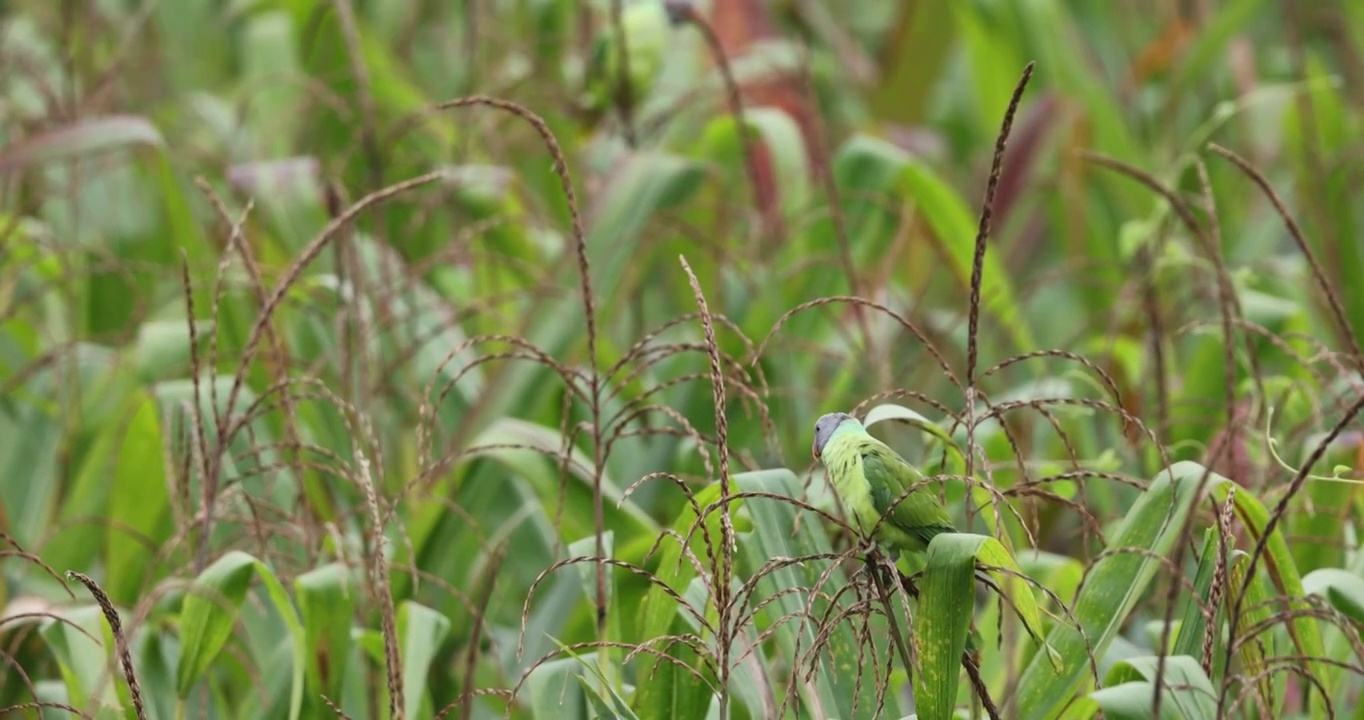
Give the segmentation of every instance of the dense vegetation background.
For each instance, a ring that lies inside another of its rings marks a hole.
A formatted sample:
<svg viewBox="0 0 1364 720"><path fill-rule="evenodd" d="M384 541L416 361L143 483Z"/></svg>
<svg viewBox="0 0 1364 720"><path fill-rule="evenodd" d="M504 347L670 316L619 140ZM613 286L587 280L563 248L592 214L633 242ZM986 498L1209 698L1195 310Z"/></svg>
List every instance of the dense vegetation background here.
<svg viewBox="0 0 1364 720"><path fill-rule="evenodd" d="M1350 0L1078 0L578 2L567 0L5 0L0 18L0 714L7 717L300 718L947 718L1364 718L1364 555L1359 548L1364 291L1364 4ZM900 566L920 575L913 601L871 570L808 450L815 418L850 409L929 476L963 531ZM994 152L1012 98L1031 60L1003 155ZM969 620L981 639L978 661L960 658ZM1003 568L973 583L972 565Z"/></svg>

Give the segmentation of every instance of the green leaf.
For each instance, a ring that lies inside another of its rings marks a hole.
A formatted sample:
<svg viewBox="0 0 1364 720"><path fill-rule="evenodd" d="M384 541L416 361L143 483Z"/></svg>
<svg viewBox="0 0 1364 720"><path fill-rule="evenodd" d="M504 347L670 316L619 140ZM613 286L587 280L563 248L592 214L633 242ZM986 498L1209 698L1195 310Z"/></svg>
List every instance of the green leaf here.
<svg viewBox="0 0 1364 720"><path fill-rule="evenodd" d="M146 383L150 383L184 377L190 374L190 358L189 327L184 319L169 320L152 320L141 323L138 327L134 350L134 358L139 378ZM200 353L207 353L208 339L215 330L211 322L201 320L196 322L196 332L198 336Z"/></svg>
<svg viewBox="0 0 1364 720"><path fill-rule="evenodd" d="M1205 468L1193 462L1182 462L1159 474L1131 508L1116 532L1110 534L1110 551L1095 563L1074 603L1073 614L1083 630L1083 636L1067 622L1054 625L1046 640L1063 658L1086 658L1087 646L1099 657L1116 635L1160 566L1148 553L1158 556L1167 554L1177 540L1194 499L1194 492ZM1088 662L1070 662L1059 672L1046 660L1035 655L1020 676L1017 703L1019 716L1047 720L1057 717L1079 687L1089 666ZM1119 552L1124 548L1139 548L1141 553Z"/></svg>
<svg viewBox="0 0 1364 720"><path fill-rule="evenodd" d="M582 674L582 660L574 657L563 657L541 664L530 673L525 682L532 718L562 718L566 720L587 720L593 716L588 713L586 694L581 686L574 681ZM590 653L583 658L592 657Z"/></svg>
<svg viewBox="0 0 1364 720"><path fill-rule="evenodd" d="M557 457L566 446L558 430L510 417L498 419L485 428L473 441L466 457L487 456L517 470L529 480L547 508L555 506L562 499L565 504L563 515L564 535L581 537L592 533L593 460L572 444L567 469L573 481L563 497ZM656 523L634 503L623 499L623 492L612 477L603 475L600 483L606 522L624 535L631 537L658 532Z"/></svg>
<svg viewBox="0 0 1364 720"><path fill-rule="evenodd" d="M972 597L976 552L987 537L952 533L935 537L929 545L920 587L919 612L915 615L913 637L920 666L913 676L916 711L922 720L949 720L956 705L962 658L975 604L964 599Z"/></svg>
<svg viewBox="0 0 1364 720"><path fill-rule="evenodd" d="M182 651L177 672L176 692L181 699L185 698L208 669L230 636L257 565L256 558L239 551L231 551L207 567L192 584L184 599L180 617L180 632Z"/></svg>
<svg viewBox="0 0 1364 720"><path fill-rule="evenodd" d="M591 681L580 672L576 674L576 678L584 691L584 695L597 712L599 718L608 718L616 720L638 720L634 713L612 687L612 682L599 670L606 664L592 660L600 660L601 656L597 652L580 655L556 639L555 641L562 651L578 662L586 672L593 676Z"/></svg>
<svg viewBox="0 0 1364 720"><path fill-rule="evenodd" d="M1364 578L1344 570L1336 568L1322 568L1314 571L1303 577L1302 582L1305 593L1319 595L1327 599L1333 607L1357 622L1364 623Z"/></svg>
<svg viewBox="0 0 1364 720"><path fill-rule="evenodd" d="M1217 715L1217 692L1197 660L1187 655L1171 655L1164 659L1164 689L1161 714L1164 718L1167 712L1174 712L1173 716L1191 720L1215 720ZM1111 668L1104 683L1106 688L1090 694L1108 713L1106 702L1119 695L1118 688L1131 684L1153 688L1157 678L1156 672L1159 659L1155 656L1142 656L1120 661ZM1123 705L1128 697L1123 693ZM1150 703L1146 711L1149 718Z"/></svg>
<svg viewBox="0 0 1364 720"><path fill-rule="evenodd" d="M126 424L113 428L122 432L122 442L114 456L115 463L110 481L108 516L110 520L105 541L107 577L104 590L117 602L135 604L147 583L146 571L155 557L148 544L158 545L168 539L172 531L167 480L165 473L165 451L155 402L148 393L139 393L135 398Z"/></svg>
<svg viewBox="0 0 1364 720"><path fill-rule="evenodd" d="M780 109L765 107L745 108L744 115L750 143L761 143L771 155L782 205L786 214L790 216L804 209L809 201L809 161L800 128L790 114ZM747 184L747 175L743 172L746 162L742 154L734 117L728 113L712 119L702 134L700 142L706 156L717 160L735 177L735 181Z"/></svg>
<svg viewBox="0 0 1364 720"><path fill-rule="evenodd" d="M298 614L284 587L273 572L263 563L256 561L255 569L266 588L268 596L283 620L290 634L291 666L289 711L289 720L297 720L301 715L304 695L306 656L306 634Z"/></svg>
<svg viewBox="0 0 1364 720"><path fill-rule="evenodd" d="M1206 630L1207 620L1202 610L1210 598L1212 583L1219 560L1219 545L1217 528L1211 526L1205 533L1197 572L1193 581L1192 590L1185 603L1172 652L1176 655L1191 655L1201 651ZM1216 627L1220 627L1224 619L1224 608L1219 604L1214 621Z"/></svg>
<svg viewBox="0 0 1364 720"><path fill-rule="evenodd" d="M949 720L956 705L961 663L975 603L962 601L973 596L976 562L1014 572L1009 574L993 572L1000 587L1007 588L1009 604L1015 608L1027 632L1040 642L1042 629L1039 610L1034 597L1018 566L1002 544L990 536L961 533L943 533L929 543L920 589L918 612L914 618L914 638L921 667L914 676L916 709L924 720ZM1044 645L1043 650L1057 673L1065 669L1062 659L1051 647Z"/></svg>
<svg viewBox="0 0 1364 720"><path fill-rule="evenodd" d="M641 653L638 660L639 676L654 679L641 684L632 701L632 706L644 720L662 720L673 717L701 717L710 705L711 691L687 670L647 653ZM686 612L663 588L651 584L639 606L638 615L639 641L694 630L686 620L698 625ZM696 574L694 565L684 558L682 545L670 534L659 539L656 565L651 564L655 577L679 595L683 595ZM708 536L716 548L720 537L719 513L711 513L706 519L705 527L697 531L690 546L698 556L703 557L704 538ZM685 538L698 517L691 504L686 504L671 527L677 538ZM703 509L718 500L721 487L714 482L697 492L692 499ZM673 652L677 659L694 668L699 668L698 655L688 647L678 646ZM737 502L730 506L735 512L742 503Z"/></svg>
<svg viewBox="0 0 1364 720"><path fill-rule="evenodd" d="M613 170L599 194L601 205L594 209L587 233L587 247L593 275L594 289L601 302L611 302L618 298L628 270L638 274L646 268L638 263L646 226L656 214L684 203L696 193L706 176L702 165L682 157L659 153L639 153L631 155Z"/></svg>
<svg viewBox="0 0 1364 720"><path fill-rule="evenodd" d="M165 144L162 135L150 121L140 116L117 115L85 119L70 125L35 136L19 144L0 149L0 174L22 168L65 160L129 146L144 145L162 149Z"/></svg>
<svg viewBox="0 0 1364 720"><path fill-rule="evenodd" d="M62 620L47 621L39 632L57 661L70 703L77 707L93 707L95 717L101 720L108 718L121 718L120 705L113 679L109 674L110 662L114 645L112 634L109 630L99 607L91 605L62 612Z"/></svg>
<svg viewBox="0 0 1364 720"><path fill-rule="evenodd" d="M1147 682L1133 682L1113 687L1105 687L1092 693L1087 697L1103 712L1104 720L1150 720L1152 708L1154 704L1154 684ZM1175 709L1174 703L1167 701L1162 703L1160 714L1161 720L1179 720L1180 716ZM1164 697L1170 697L1167 692Z"/></svg>
<svg viewBox="0 0 1364 720"><path fill-rule="evenodd" d="M247 120L260 157L283 157L293 149L297 130L303 117L300 108L303 93L299 83L302 78L292 16L282 10L271 10L251 15L240 37L240 54L243 61L243 80L252 93Z"/></svg>
<svg viewBox="0 0 1364 720"><path fill-rule="evenodd" d="M950 3L975 89L974 98L976 124L984 132L993 133L997 131L1006 110L1019 73L1024 65L1016 31L1007 20L997 17L1001 12L1000 4L973 2Z"/></svg>
<svg viewBox="0 0 1364 720"><path fill-rule="evenodd" d="M1264 541L1265 552L1257 566L1271 586L1287 601L1277 612L1289 609L1304 610L1309 607L1304 598L1306 591L1280 524ZM1209 495L1219 503L1225 502L1229 493L1235 491L1233 503L1236 514L1241 524L1258 543L1264 535L1270 516L1268 509L1252 493L1224 476L1213 474L1208 484ZM1287 622L1289 638L1300 658L1324 658L1324 646L1320 625L1308 615L1299 614ZM1305 667L1322 683L1328 698L1333 694L1340 674L1328 663L1308 660ZM1268 608L1256 608L1249 593L1243 608L1250 617L1256 612L1263 612L1268 618ZM1249 582L1258 581L1258 576Z"/></svg>
<svg viewBox="0 0 1364 720"><path fill-rule="evenodd" d="M430 708L429 684L426 680L441 644L449 634L450 620L436 611L411 601L405 601L399 606L397 619L404 687L404 717L416 718L427 713L419 713L423 706Z"/></svg>
<svg viewBox="0 0 1364 720"><path fill-rule="evenodd" d="M765 613L770 620L790 614L795 620L782 623L773 634L781 656L791 658L809 652L820 630L815 620L804 622L799 620L807 611L819 619L831 610L828 598L848 581L838 568L824 568L821 563L808 562L782 567L764 575L749 606L769 601ZM868 675L860 675L856 670L872 650L862 646L851 622L846 620L827 632L827 644L814 673L814 683L801 683L802 697L806 703L802 716L851 718L870 717L877 707L876 690ZM748 498L744 505L755 528L738 543L743 566L751 573L775 558L790 558L832 552L831 543L818 519L803 512L797 525L797 509L788 503L768 498ZM802 483L791 471L781 469L736 474L733 482L744 492L764 492L798 499L802 493ZM875 657L885 658L890 649L885 634L881 635ZM895 711L895 703L887 696L887 712ZM808 593L818 586L821 593L811 598Z"/></svg>
<svg viewBox="0 0 1364 720"><path fill-rule="evenodd" d="M1268 625L1275 608L1271 606L1267 585L1260 574L1247 577L1249 554L1236 549L1230 553L1226 596L1233 599L1244 592L1243 615L1235 620L1238 634L1243 633L1249 628ZM1286 677L1269 673L1271 658L1275 657L1278 640L1274 633L1266 633L1256 642L1241 642L1238 653L1241 671L1248 676L1259 678L1256 689L1260 701L1273 707L1276 698L1283 700ZM1214 657L1214 672L1224 674L1228 671L1224 652ZM1224 624L1230 602L1224 598L1223 605ZM1220 647L1225 648L1225 643L1216 643Z"/></svg>
<svg viewBox="0 0 1364 720"><path fill-rule="evenodd" d="M964 472L965 456L960 447L950 433L940 425L931 421L919 413L909 408L893 403L884 403L876 406L868 410L862 421L864 426L869 427L877 423L889 420L904 422L918 428L941 444L952 456L958 460Z"/></svg>
<svg viewBox="0 0 1364 720"><path fill-rule="evenodd" d="M325 695L330 698L341 698L346 675L347 658L355 605L349 569L341 563L330 563L307 572L297 577L293 583L306 638L307 676L311 696Z"/></svg>
<svg viewBox="0 0 1364 720"><path fill-rule="evenodd" d="M864 135L856 135L842 148L836 161L836 170L840 178L847 177L854 193L860 186L868 186L864 192L889 193L912 201L931 229L936 241L935 246L963 287L968 287L973 266L977 228L975 217L962 198L927 164L887 142ZM1018 352L1028 352L1036 346L998 254L987 252L984 262L981 289L982 306L1009 336ZM868 233L887 237L892 227L887 220L874 221L886 212L870 201L849 202L849 217L854 218L849 230L860 264L874 261L885 241L861 236Z"/></svg>

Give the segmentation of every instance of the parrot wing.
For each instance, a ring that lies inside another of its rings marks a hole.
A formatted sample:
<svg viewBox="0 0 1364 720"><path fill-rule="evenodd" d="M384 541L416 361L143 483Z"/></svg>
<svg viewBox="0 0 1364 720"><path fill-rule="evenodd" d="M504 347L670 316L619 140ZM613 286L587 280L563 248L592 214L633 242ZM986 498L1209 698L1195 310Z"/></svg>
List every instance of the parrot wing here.
<svg viewBox="0 0 1364 720"><path fill-rule="evenodd" d="M940 501L925 488L918 488L907 496L900 497L922 477L918 472L889 447L878 441L874 441L861 448L863 470L870 486L873 504L879 514L886 517L885 522L927 546L935 535L945 532L955 532L954 524Z"/></svg>

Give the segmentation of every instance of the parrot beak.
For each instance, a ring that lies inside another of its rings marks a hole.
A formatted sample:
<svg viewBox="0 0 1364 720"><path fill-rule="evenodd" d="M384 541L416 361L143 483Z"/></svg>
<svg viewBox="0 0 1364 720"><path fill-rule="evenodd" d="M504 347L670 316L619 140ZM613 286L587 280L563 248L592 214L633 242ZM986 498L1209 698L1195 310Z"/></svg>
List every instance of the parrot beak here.
<svg viewBox="0 0 1364 720"><path fill-rule="evenodd" d="M820 460L820 450L816 440L815 442L812 442L812 455L815 460L818 461Z"/></svg>

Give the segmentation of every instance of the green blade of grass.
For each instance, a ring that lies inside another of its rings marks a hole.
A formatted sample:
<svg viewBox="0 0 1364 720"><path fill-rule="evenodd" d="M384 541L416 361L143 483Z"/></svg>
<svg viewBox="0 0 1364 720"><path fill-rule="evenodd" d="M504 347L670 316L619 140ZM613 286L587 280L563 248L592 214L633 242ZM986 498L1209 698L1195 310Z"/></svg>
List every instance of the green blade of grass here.
<svg viewBox="0 0 1364 720"><path fill-rule="evenodd" d="M884 639L874 648L863 648L850 621L845 620L827 632L828 638L812 684L800 683L807 705L801 714L848 719L872 717L878 705L870 671L858 672L866 657L884 658L890 649ZM809 652L820 630L816 623L831 607L827 599L848 581L842 572L833 569L817 596L810 599L806 593L820 581L823 563L803 563L767 573L759 582L760 592L754 603L773 598L766 612L772 619L790 614L796 619L784 623L774 632L777 645L786 657L794 657L798 647L802 656ZM745 567L755 570L774 558L790 558L832 552L831 543L817 519L804 513L797 524L797 508L774 498L750 498L745 503L754 531L740 542L740 551ZM762 492L793 498L801 497L801 483L792 472L782 469L737 474L733 481L741 491ZM808 622L800 621L808 606L813 616ZM893 712L894 702L887 697L887 712Z"/></svg>
<svg viewBox="0 0 1364 720"><path fill-rule="evenodd" d="M1194 492L1204 469L1196 463L1181 461L1159 475L1139 498L1117 530L1110 535L1110 552L1095 563L1074 603L1073 613L1084 635L1067 623L1055 625L1046 640L1068 663L1060 673L1044 657L1034 656L1025 668L1019 680L1017 702L1019 717L1046 719L1056 718L1080 686L1090 666L1087 660L1086 639L1095 656L1100 656L1116 635L1159 567L1159 562L1143 553L1149 552L1158 556L1167 554L1177 541L1194 499ZM1142 555L1123 549L1142 549Z"/></svg>
<svg viewBox="0 0 1364 720"><path fill-rule="evenodd" d="M397 610L397 625L404 694L404 717L415 718L429 716L431 703L428 689L431 685L427 681L441 645L449 633L451 624L448 618L432 609L411 601L404 601Z"/></svg>
<svg viewBox="0 0 1364 720"><path fill-rule="evenodd" d="M1257 566L1264 578L1287 602L1286 608L1302 610L1308 607L1304 599L1306 594L1300 574L1283 533L1282 526L1277 526L1265 541L1265 551ZM1318 661L1325 656L1320 625L1310 616L1298 614L1284 625L1298 657L1304 659L1303 669L1318 679L1327 698L1332 697L1339 675L1330 664ZM1229 493L1235 490L1233 503L1237 517L1253 538L1259 542L1271 517L1268 510L1253 493L1220 475L1213 475L1208 484L1211 497L1220 503L1225 502ZM1243 606L1247 613L1263 611L1267 619L1269 613L1268 608L1257 608L1249 594Z"/></svg>
<svg viewBox="0 0 1364 720"><path fill-rule="evenodd" d="M239 551L231 551L210 565L198 576L185 597L180 616L180 631L182 651L177 671L176 693L183 700L203 676L226 643L231 634L257 565L256 558Z"/></svg>
<svg viewBox="0 0 1364 720"><path fill-rule="evenodd" d="M112 521L108 526L105 539L106 591L116 602L134 604L142 591L153 556L147 552L146 541L161 542L172 534L169 490L165 470L163 439L155 403L147 393L139 393L132 403L127 421L120 429L123 437L114 456L114 464L109 493L109 516Z"/></svg>
<svg viewBox="0 0 1364 720"><path fill-rule="evenodd" d="M641 682L631 705L644 720L665 720L677 712L679 717L701 717L710 705L712 693L686 669L643 652L638 661L639 677L651 678L650 682ZM683 609L663 588L651 585L639 605L637 624L641 641L690 630ZM673 536L663 536L653 556L657 559L650 564L656 577L681 597L696 574L694 566L684 556L683 546ZM720 536L719 513L711 513L691 543L692 551L701 558L706 536L717 548ZM672 527L678 538L685 538L698 517L690 503L682 509ZM717 482L697 492L693 499L703 509L718 499L721 487ZM674 657L694 668L699 666L699 655L685 645L671 649ZM731 505L731 512L737 512L742 502Z"/></svg>
<svg viewBox="0 0 1364 720"><path fill-rule="evenodd" d="M1196 659L1186 655L1174 655L1164 658L1164 695L1162 703L1162 718L1166 713L1165 706L1186 720L1215 720L1217 695L1211 682ZM1105 680L1105 689L1089 695L1098 700L1101 707L1105 706L1103 693L1131 684L1153 688L1157 678L1156 671L1160 661L1154 656L1144 656L1120 661L1111 668Z"/></svg>
<svg viewBox="0 0 1364 720"><path fill-rule="evenodd" d="M1026 631L1036 639L1041 640L1041 618L1036 601L1029 586L1019 575L1019 567L1002 544L990 536L961 533L946 533L935 537L929 546L920 588L918 612L914 619L914 639L920 661L919 671L914 675L916 708L922 720L947 720L952 717L957 701L961 662L975 604L963 600L972 597L977 562L1014 572L1007 575L994 573L997 584L1008 591L1008 600L1023 622ZM1044 644L1043 651L1058 672L1063 669L1062 658Z"/></svg>
<svg viewBox="0 0 1364 720"><path fill-rule="evenodd" d="M55 657L66 688L68 701L75 707L93 708L96 720L109 720L122 717L114 680L108 671L113 639L99 607L93 605L73 609L62 614L63 619L46 622L39 632Z"/></svg>
<svg viewBox="0 0 1364 720"><path fill-rule="evenodd" d="M280 615L289 633L290 649L290 687L288 720L297 720L301 716L304 694L306 659L306 634L299 615L283 585L273 571L262 562L256 561L254 568L255 572L265 586L267 594L276 610Z"/></svg>
<svg viewBox="0 0 1364 720"><path fill-rule="evenodd" d="M913 202L928 224L936 241L934 245L962 286L968 285L972 273L977 227L974 216L961 196L925 163L887 142L864 135L856 135L841 148L835 161L835 174L848 197L849 234L859 266L874 262L884 253L890 233L898 223L880 204L869 199L857 200L859 194L887 194ZM981 289L981 304L1010 338L1017 352L1034 350L1034 342L1008 277L996 254L986 254Z"/></svg>
<svg viewBox="0 0 1364 720"><path fill-rule="evenodd" d="M346 679L346 657L351 631L355 603L349 570L342 564L332 562L297 576L293 584L304 629L308 684L313 698L323 695L332 698L341 698L343 684Z"/></svg>
<svg viewBox="0 0 1364 720"><path fill-rule="evenodd" d="M934 538L929 547L920 586L919 612L915 616L913 637L920 666L914 674L915 708L920 720L949 720L956 708L962 657L975 604L963 600L972 596L976 551L987 538L981 536L946 534Z"/></svg>

